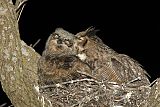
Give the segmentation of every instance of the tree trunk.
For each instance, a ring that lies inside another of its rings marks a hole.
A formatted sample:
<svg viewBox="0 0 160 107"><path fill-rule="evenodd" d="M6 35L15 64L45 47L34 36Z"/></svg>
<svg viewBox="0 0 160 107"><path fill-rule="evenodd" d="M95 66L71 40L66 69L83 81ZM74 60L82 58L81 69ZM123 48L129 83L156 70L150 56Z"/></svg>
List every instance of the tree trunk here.
<svg viewBox="0 0 160 107"><path fill-rule="evenodd" d="M37 75L37 62L40 56L34 49L26 45L20 38L20 36L18 28L18 23L17 18L16 9L18 6L18 4L14 6L11 1L4 0L0 0L0 80L4 91L7 95L15 107L39 107L44 106L48 107L49 103L45 102L43 97L39 96L38 92ZM19 2L23 2L22 0Z"/></svg>

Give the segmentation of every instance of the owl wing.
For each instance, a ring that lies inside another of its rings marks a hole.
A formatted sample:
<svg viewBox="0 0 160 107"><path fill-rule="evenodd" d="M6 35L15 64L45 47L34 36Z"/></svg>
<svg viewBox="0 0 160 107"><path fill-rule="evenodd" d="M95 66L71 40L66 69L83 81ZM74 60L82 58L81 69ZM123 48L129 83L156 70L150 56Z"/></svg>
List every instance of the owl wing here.
<svg viewBox="0 0 160 107"><path fill-rule="evenodd" d="M120 76L121 80L125 83L139 83L136 85L140 84L138 85L142 84L140 85L145 84L150 84L150 83L147 76L148 74L141 66L139 63L128 56L123 54L119 54L117 55L112 57L111 60L111 67L115 73L119 76Z"/></svg>

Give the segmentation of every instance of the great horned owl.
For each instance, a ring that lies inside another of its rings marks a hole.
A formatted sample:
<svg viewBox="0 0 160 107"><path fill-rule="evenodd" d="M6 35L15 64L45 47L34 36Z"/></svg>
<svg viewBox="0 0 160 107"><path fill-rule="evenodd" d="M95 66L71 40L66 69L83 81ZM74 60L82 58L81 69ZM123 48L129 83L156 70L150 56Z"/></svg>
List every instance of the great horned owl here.
<svg viewBox="0 0 160 107"><path fill-rule="evenodd" d="M51 101L54 107L100 107L125 106L123 107L135 106L133 107L139 106L144 103L148 97L149 89L149 85L150 83L146 75L147 74L136 61L126 55L117 53L102 42L102 40L95 35L97 30L90 28L75 35L70 33L66 31L61 28L57 28L51 35L48 40L44 51L39 61L38 66L39 84L40 88L40 92Z"/></svg>
<svg viewBox="0 0 160 107"><path fill-rule="evenodd" d="M88 63L91 69L92 69L92 74L90 75L94 75L98 80L98 78L102 80L102 79L120 83L125 83L127 82L137 80L142 82L140 83L148 84L150 84L146 75L148 75L146 71L142 69L140 64L136 61L128 56L123 54L119 54L103 43L101 39L95 35L97 31L98 30L93 30L95 29L91 27L86 30L76 34L75 37L75 43L74 47L78 50L78 53L86 56L85 60L82 62Z"/></svg>

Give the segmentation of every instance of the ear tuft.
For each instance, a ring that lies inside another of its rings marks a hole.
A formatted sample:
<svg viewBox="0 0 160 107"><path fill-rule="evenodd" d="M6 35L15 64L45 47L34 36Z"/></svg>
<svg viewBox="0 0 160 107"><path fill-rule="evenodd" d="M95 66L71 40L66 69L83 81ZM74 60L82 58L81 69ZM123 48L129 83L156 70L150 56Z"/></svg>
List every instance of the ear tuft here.
<svg viewBox="0 0 160 107"><path fill-rule="evenodd" d="M90 27L85 31L85 35L89 36L87 37L93 36L97 35L95 34L100 30L98 29L95 30L95 27L92 26Z"/></svg>

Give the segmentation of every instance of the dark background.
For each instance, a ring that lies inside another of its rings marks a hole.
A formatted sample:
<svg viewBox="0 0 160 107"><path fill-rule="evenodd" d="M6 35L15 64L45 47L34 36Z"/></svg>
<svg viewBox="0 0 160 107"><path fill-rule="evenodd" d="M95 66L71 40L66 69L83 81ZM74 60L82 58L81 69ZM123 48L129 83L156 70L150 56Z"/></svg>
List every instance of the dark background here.
<svg viewBox="0 0 160 107"><path fill-rule="evenodd" d="M90 1L86 2L76 0L71 2L61 0L57 1L47 0L46 1L42 0L29 0L26 5L22 14L19 24L21 37L28 45L33 44L39 39L42 39L35 47L36 51L41 54L44 49L45 43L48 37L57 27L61 27L70 32L75 34L86 29L91 26L95 26L94 27L101 30L97 34L103 41L106 44L117 52L126 54L138 61L143 67L151 76L150 81L152 81L158 77L160 77L160 64L159 62L160 58L159 45L159 41L158 37L160 34L160 24L153 22L155 19L152 14L151 7L148 5L136 3L131 3L121 2L111 3L99 1ZM5 95L1 88L0 90L0 104L7 102L9 106L9 101Z"/></svg>

